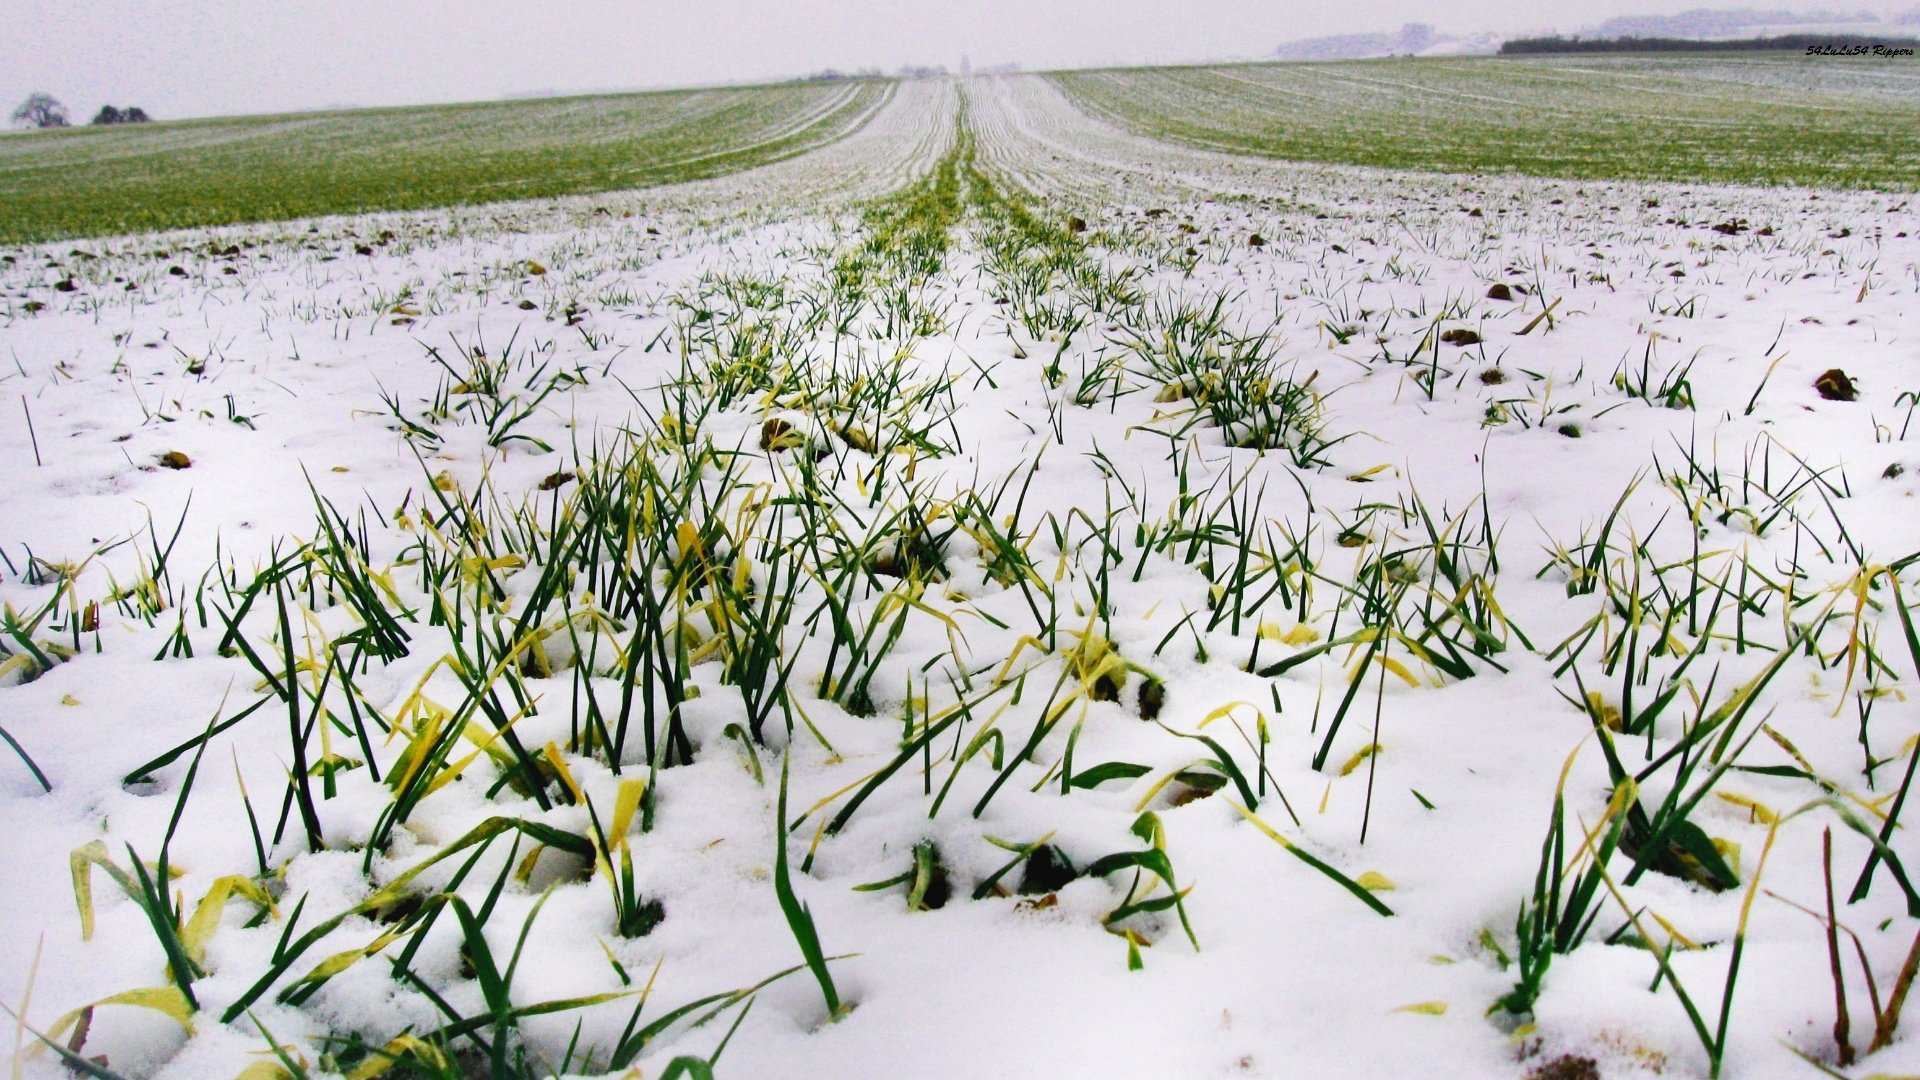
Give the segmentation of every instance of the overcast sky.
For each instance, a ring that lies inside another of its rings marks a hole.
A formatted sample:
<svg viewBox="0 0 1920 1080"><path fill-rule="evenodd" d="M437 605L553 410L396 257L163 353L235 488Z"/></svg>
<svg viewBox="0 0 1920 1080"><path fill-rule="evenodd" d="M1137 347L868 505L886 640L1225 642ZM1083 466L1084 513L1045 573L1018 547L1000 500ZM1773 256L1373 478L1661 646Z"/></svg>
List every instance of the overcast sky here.
<svg viewBox="0 0 1920 1080"><path fill-rule="evenodd" d="M1284 0L571 0L0 0L0 102L10 106L38 89L55 95L79 123L104 104L141 106L157 118L496 98L524 94L692 85L783 78L827 68L897 67L907 63L958 67L964 55L977 67L1012 61L1034 68L1257 57L1283 41L1330 34L1396 29L1406 21L1426 21L1443 33L1570 31L1614 15L1668 13L1696 7L1835 8L1888 12L1901 6L1893 0L1595 0L1583 5L1531 5L1503 0L1355 0L1335 5Z"/></svg>

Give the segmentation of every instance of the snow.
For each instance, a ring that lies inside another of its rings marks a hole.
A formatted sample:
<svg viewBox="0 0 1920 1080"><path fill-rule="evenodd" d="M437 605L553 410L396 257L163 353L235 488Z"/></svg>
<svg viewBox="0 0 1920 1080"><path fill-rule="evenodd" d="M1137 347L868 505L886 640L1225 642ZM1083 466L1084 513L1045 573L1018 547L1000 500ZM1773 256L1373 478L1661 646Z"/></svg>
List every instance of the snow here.
<svg viewBox="0 0 1920 1080"><path fill-rule="evenodd" d="M1027 670L1023 701L988 697L966 740L996 711L1011 764L1066 667L1039 645L1028 597L989 574L977 540L955 534L944 580L909 614L864 718L820 696L830 638L791 622L796 701L821 736L774 721L757 749L725 734L746 709L715 663L697 663L686 717L697 761L657 773L654 828L630 837L636 887L667 914L647 936L619 937L606 876L553 848L499 894L484 933L502 965L531 918L511 995L516 1005L637 989L659 971L642 1023L802 962L772 887L782 755L791 759L788 853L848 1013L831 1019L805 969L761 990L717 1067L734 1076L1518 1076L1561 1053L1596 1058L1604 1076L1706 1076L1709 1061L1650 951L1605 942L1628 918L1609 896L1584 946L1554 958L1527 1031L1486 1015L1512 986L1513 916L1531 892L1563 765L1571 835L1599 822L1612 785L1559 644L1604 610L1603 594L1571 595L1548 552L1593 538L1623 492L1619 573L1702 561L1783 580L1841 613L1761 691L1740 765L1793 766L1789 743L1861 818L1897 790L1916 731L1910 657L1884 577L1860 618L1887 668L1848 670L1857 573L1920 551L1904 394L1920 390L1920 216L1908 195L1407 175L1232 158L1158 145L1087 120L1039 78L911 83L858 135L794 161L695 185L581 199L62 244L11 252L0 427L0 596L23 617L54 598L27 558L83 564L71 587L100 613L74 659L0 687L0 721L46 772L52 792L0 751L0 1001L19 1008L30 972L35 1027L114 992L167 985L166 960L143 913L96 869L97 932L82 942L67 856L96 839L122 867L157 856L192 755L124 784L133 769L266 696L260 675L191 617L207 568L254 569L315 535L316 495L369 533L377 565L400 558L437 476L544 519L571 490L540 485L633 430L651 434L691 316L723 277L817 288L861 237L861 207L934 167L964 114L983 169L1049 219L1085 218L1091 259L1167 309L1224 295L1234 328L1271 334L1284 370L1322 394L1332 446L1320 468L1233 446L1156 396L1118 316L1097 315L1067 341L1022 326L984 254L992 223L972 213L919 293L945 332L898 342L866 316L839 347L876 364L903 343L918 377L955 379L952 415L882 507L940 502L1032 481L1016 523L1054 594L1063 654L1091 619L1103 534L1124 556L1112 575L1112 647L1166 685L1159 725L1140 719L1134 672L1118 701L1077 701L998 792L986 753L952 767L957 731L878 788L837 833L818 833L855 787L898 754L910 698L920 720L956 700L947 679ZM168 854L189 913L218 877L259 874L241 783L263 823L276 916L234 900L208 940L192 1036L149 1009L101 1008L84 1049L130 1077L237 1076L273 1039L319 1068L329 1035L386 1039L446 1023L433 1003L377 960L352 965L299 1006L274 996L325 957L366 946L392 927L365 912L346 917L232 1025L218 1019L266 971L296 903L304 934L499 814L588 834L585 806L536 807L485 756L422 802L386 850L366 856L391 790L356 767L318 807L328 850L307 852L298 817L272 838L291 758L286 707L274 700L210 742ZM1786 1045L1831 1063L1832 993L1823 925L1783 901L1822 908L1821 832L1831 826L1838 900L1885 997L1917 926L1884 867L1864 901L1845 903L1869 845L1828 808L1781 823L1751 908L1723 1076L1805 1073ZM1249 671L1303 647L1274 639L1301 621L1322 638L1357 628L1338 595L1383 547L1416 545L1412 500L1471 536L1484 509L1499 540L1498 606L1527 636L1459 680L1390 645L1413 685L1382 668L1313 769L1357 655L1343 648L1267 679ZM1307 533L1324 579L1304 618L1272 601L1238 628L1213 626L1201 567L1136 547L1136 527L1252 497L1265 537ZM1719 893L1656 872L1620 889L1647 924L1713 947L1672 953L1675 971L1715 1024L1732 940L1769 828L1740 804L1709 796L1692 820L1731 845L1742 887ZM1130 873L1080 879L1042 896L968 897L1022 845L1048 837L1079 866L1145 845L1129 831L1143 808L1156 812L1198 949L1170 911L1133 917L1143 968L1101 921L1128 897ZM382 395L420 416L450 360L478 346L581 374L493 447L484 424L451 416L431 444L407 441ZM1379 883L1385 919L1244 820L1234 787L1182 803L1152 783L1210 754L1172 732L1211 735L1254 777L1254 714L1270 724L1267 794L1259 820L1349 877ZM1726 615L1674 713L1706 714L1762 670L1787 633L1777 598L1735 651ZM467 694L423 612L407 654L356 676L362 695L393 717L415 692L452 710ZM1699 466L1798 487L1787 517L1755 536L1696 479L1676 498L1689 446ZM794 492L798 457L758 449L766 409L751 395L705 422L751 483ZM635 1004L630 998L523 1021L533 1056L555 1068L575 1034L604 1061ZM411 968L464 1014L487 1008L451 917L424 934ZM922 839L936 844L955 894L939 911L907 911L903 888L853 890L903 873ZM582 684L558 671L516 732L528 747L568 744ZM1787 813L1829 792L1805 777L1728 771L1714 787ZM602 753L564 756L601 820L645 760L630 742L618 776ZM704 1026L673 1025L636 1061L649 1075L719 1045L738 1009ZM151 566L157 541L177 593L152 627L107 598ZM848 452L823 463L842 512L894 456ZM1126 394L1080 408L1061 397L1106 356L1127 356ZM1057 768L1073 732L1073 771L1128 761L1149 773L1063 794ZM1684 370L1692 408L1666 408L1624 392L1644 362L1654 379ZM1681 735L1673 714L1618 742L1630 771ZM475 908L511 861L502 837L458 887ZM1859 964L1844 945L1856 1045L1873 1029ZM1880 1074L1920 1070L1920 1052L1901 1040L1864 1063ZM1861 388L1857 402L1825 401L1814 379L1838 366ZM1595 646L1575 662L1586 686L1620 702ZM302 641L357 625L346 608L322 607ZM195 653L155 660L184 615ZM424 610L417 571L400 569L395 588ZM1479 345L1435 345L1441 328L1473 328ZM254 613L249 640L278 643L278 626ZM419 879L449 889L464 854ZM46 1054L23 1059L27 1077L62 1073ZM405 747L373 742L384 777ZM503 575L513 598L535 588L523 570ZM586 687L617 700L619 680L597 675ZM1697 550L1685 518L1705 505ZM366 756L337 730L333 753Z"/></svg>

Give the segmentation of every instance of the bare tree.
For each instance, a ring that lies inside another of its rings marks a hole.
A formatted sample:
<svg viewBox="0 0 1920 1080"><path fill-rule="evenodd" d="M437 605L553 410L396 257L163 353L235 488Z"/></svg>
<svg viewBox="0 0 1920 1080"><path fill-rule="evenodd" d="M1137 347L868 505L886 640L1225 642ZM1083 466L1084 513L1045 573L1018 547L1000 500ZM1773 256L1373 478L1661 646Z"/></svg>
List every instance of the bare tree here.
<svg viewBox="0 0 1920 1080"><path fill-rule="evenodd" d="M39 129L68 127L69 121L65 106L50 95L43 92L37 92L30 95L12 114L12 121L19 126Z"/></svg>

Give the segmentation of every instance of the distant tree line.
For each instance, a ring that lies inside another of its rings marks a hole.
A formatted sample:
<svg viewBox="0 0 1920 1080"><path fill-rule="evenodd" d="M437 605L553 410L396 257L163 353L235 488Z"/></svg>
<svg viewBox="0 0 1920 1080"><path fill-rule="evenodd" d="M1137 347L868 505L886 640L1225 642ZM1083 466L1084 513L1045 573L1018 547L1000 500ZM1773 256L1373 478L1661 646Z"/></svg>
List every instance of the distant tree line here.
<svg viewBox="0 0 1920 1080"><path fill-rule="evenodd" d="M1525 55L1575 53L1784 51L1804 52L1813 48L1866 51L1875 46L1909 48L1920 45L1920 39L1800 33L1775 36L1709 40L1660 37L1632 37L1590 38L1552 36L1509 39L1499 49L1500 55Z"/></svg>
<svg viewBox="0 0 1920 1080"><path fill-rule="evenodd" d="M37 92L30 95L10 116L16 126L34 129L57 129L71 126L66 106L45 92ZM143 109L137 106L122 108L105 104L89 123L93 125L108 125L150 122L151 118Z"/></svg>
<svg viewBox="0 0 1920 1080"><path fill-rule="evenodd" d="M803 76L800 81L807 82L819 82L840 81L854 79L883 78L885 74L877 67L863 67L850 72L843 72L837 69L829 68Z"/></svg>
<svg viewBox="0 0 1920 1080"><path fill-rule="evenodd" d="M103 105L100 110L89 123L93 125L105 125L149 122L151 118L140 107L132 106L122 109L109 105Z"/></svg>
<svg viewBox="0 0 1920 1080"><path fill-rule="evenodd" d="M879 67L862 67L850 73L831 68L824 69L801 77L798 81L807 82L825 82L886 77ZM923 66L907 64L897 70L895 77L905 79L944 77L949 73L945 66Z"/></svg>

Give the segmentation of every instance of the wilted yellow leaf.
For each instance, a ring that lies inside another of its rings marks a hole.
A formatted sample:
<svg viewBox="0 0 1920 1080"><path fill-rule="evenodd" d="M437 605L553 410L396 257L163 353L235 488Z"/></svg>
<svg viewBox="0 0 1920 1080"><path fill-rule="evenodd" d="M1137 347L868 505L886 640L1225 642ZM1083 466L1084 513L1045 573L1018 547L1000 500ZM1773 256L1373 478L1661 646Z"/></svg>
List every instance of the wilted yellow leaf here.
<svg viewBox="0 0 1920 1080"><path fill-rule="evenodd" d="M1399 661L1383 654L1376 654L1374 660L1398 677L1410 687L1419 687L1419 682L1416 676L1403 664Z"/></svg>
<svg viewBox="0 0 1920 1080"><path fill-rule="evenodd" d="M1383 748L1377 743L1371 743L1357 751L1341 768L1340 775L1345 776L1351 773Z"/></svg>
<svg viewBox="0 0 1920 1080"><path fill-rule="evenodd" d="M25 1051L29 1055L35 1055L43 1051L47 1044L58 1042L82 1017L98 1007L109 1005L125 1005L144 1008L159 1012L171 1018L190 1034L192 1030L191 1017L194 1010L178 987L169 986L130 990L103 998L89 1005L74 1009L60 1017L44 1034L44 1040Z"/></svg>
<svg viewBox="0 0 1920 1080"><path fill-rule="evenodd" d="M1296 647L1301 647L1318 641L1320 637L1319 632L1304 624L1296 624L1289 628L1283 629L1278 623L1262 623L1259 629L1260 636L1265 639L1278 641Z"/></svg>
<svg viewBox="0 0 1920 1080"><path fill-rule="evenodd" d="M1751 820L1764 824L1772 824L1777 815L1773 810L1758 801L1746 796L1718 790L1715 795L1723 801L1748 809Z"/></svg>
<svg viewBox="0 0 1920 1080"><path fill-rule="evenodd" d="M703 549L697 528L690 521L681 521L677 527L676 536L683 557L694 558L699 558L703 556Z"/></svg>

